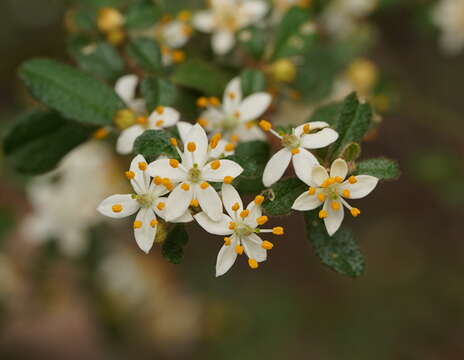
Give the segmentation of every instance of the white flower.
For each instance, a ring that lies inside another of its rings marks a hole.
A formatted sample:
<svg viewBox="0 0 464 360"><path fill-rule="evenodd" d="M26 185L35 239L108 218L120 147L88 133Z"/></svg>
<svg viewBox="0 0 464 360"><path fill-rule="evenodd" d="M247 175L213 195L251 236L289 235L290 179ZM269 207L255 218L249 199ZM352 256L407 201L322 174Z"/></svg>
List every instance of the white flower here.
<svg viewBox="0 0 464 360"><path fill-rule="evenodd" d="M266 140L265 135L254 122L259 117L267 110L271 103L272 99L270 94L262 92L252 94L244 99L242 98L241 81L238 77L230 81L225 90L222 105L218 100L214 98L210 100L203 98L199 98L199 105L207 107L200 117L200 121L207 130L214 133L219 132L223 134L224 138L233 142L239 141Z"/></svg>
<svg viewBox="0 0 464 360"><path fill-rule="evenodd" d="M191 36L192 32L192 28L185 22L177 19L160 25L159 34L159 39L162 44L169 47L169 48L176 49L183 47L187 43Z"/></svg>
<svg viewBox="0 0 464 360"><path fill-rule="evenodd" d="M335 142L338 138L338 133L334 130L328 127L329 125L324 122L312 122L304 124L293 129L291 134L286 134L282 136L272 129L271 123L262 120L259 125L265 130L269 131L281 140L283 148L273 155L265 167L263 174L263 184L268 187L277 182L284 174L291 160L296 174L303 181L307 182L311 181L311 172L306 170L307 165L313 166L319 164L315 156L306 149L317 149L325 147Z"/></svg>
<svg viewBox="0 0 464 360"><path fill-rule="evenodd" d="M135 140L147 129L159 130L165 128L172 127L178 122L180 115L178 111L170 107L158 106L151 114L148 118L141 116L137 118L137 124L130 127L122 131L117 141L116 149L119 154L128 154L132 152Z"/></svg>
<svg viewBox="0 0 464 360"><path fill-rule="evenodd" d="M442 0L437 3L433 10L432 17L434 23L439 27L442 32L441 39L440 38L441 45L446 52L451 55L456 54L464 48L464 1L460 0Z"/></svg>
<svg viewBox="0 0 464 360"><path fill-rule="evenodd" d="M130 74L122 77L118 79L115 85L115 91L124 102L129 109L133 110L136 114L141 115L146 112L146 104L144 99L140 98L136 98L136 90L139 82L138 75Z"/></svg>
<svg viewBox="0 0 464 360"><path fill-rule="evenodd" d="M204 130L198 123L190 131L186 137L183 153L177 148L182 161L181 163L174 159L160 159L153 162L149 165L147 171L153 176L158 176L169 179L174 183L178 184L168 197L167 206L165 215L167 221L173 221L180 216L185 213L190 205L198 206L213 220L218 221L221 219L222 211L222 203L216 191L208 182L221 182L231 183L233 179L241 174L243 170L241 166L230 160L215 160L208 163L208 140Z"/></svg>
<svg viewBox="0 0 464 360"><path fill-rule="evenodd" d="M263 225L268 221L267 217L262 215L261 203L265 200L262 196L258 196L244 209L242 201L238 193L232 185L223 184L222 189L222 196L225 208L229 215L223 214L218 221L212 221L205 213L201 212L194 216L198 223L208 232L212 234L225 236L224 243L217 257L216 272L216 276L220 276L226 273L233 265L238 255L245 253L249 258L248 262L251 268L256 269L259 262L265 261L267 257L267 250L273 249L273 244L267 241L263 241L257 234L271 232L277 235L283 235L284 231L282 227L276 227L272 229L259 229L258 226Z"/></svg>
<svg viewBox="0 0 464 360"><path fill-rule="evenodd" d="M328 233L331 237L339 228L344 218L344 206L348 208L354 217L360 215L360 210L349 205L345 199L359 199L364 197L373 191L379 180L375 177L366 175L352 176L345 180L348 173L348 167L346 162L342 159L337 159L332 164L330 171L330 178L326 169L319 165L315 166L312 171L312 182L305 182L310 186L309 190L298 197L291 208L301 211L307 211L315 209L322 205L323 209L319 213L319 217L323 219Z"/></svg>
<svg viewBox="0 0 464 360"><path fill-rule="evenodd" d="M268 6L266 2L261 0L210 0L211 8L207 10L200 11L195 14L193 18L193 26L198 30L207 33L213 33L212 40L212 47L214 52L219 55L223 55L230 51L235 46L235 34L238 30L255 23L263 18L268 10Z"/></svg>
<svg viewBox="0 0 464 360"><path fill-rule="evenodd" d="M98 207L98 211L104 215L113 218L123 218L138 213L133 224L135 238L138 245L144 252L148 253L154 242L158 223L156 214L162 218L165 218L166 199L162 197L170 191L174 186L168 181L157 181L156 179L152 181L147 171L148 165L142 155L137 155L131 163L130 170L125 173L130 182L136 194L113 195L102 201ZM184 212L179 214L177 222L187 222L192 220L190 213Z"/></svg>

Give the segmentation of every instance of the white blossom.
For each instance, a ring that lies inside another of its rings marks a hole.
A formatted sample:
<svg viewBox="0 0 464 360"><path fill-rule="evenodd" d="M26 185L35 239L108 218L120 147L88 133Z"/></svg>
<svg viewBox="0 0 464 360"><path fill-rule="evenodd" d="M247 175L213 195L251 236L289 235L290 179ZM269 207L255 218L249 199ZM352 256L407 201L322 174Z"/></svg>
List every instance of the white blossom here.
<svg viewBox="0 0 464 360"><path fill-rule="evenodd" d="M464 47L464 1L460 0L442 0L437 3L433 9L432 16L433 22L439 27L442 32L440 41L442 47L447 53L452 55L460 52Z"/></svg>
<svg viewBox="0 0 464 360"><path fill-rule="evenodd" d="M115 87L115 91L124 102L128 108L132 110L139 115L143 115L146 111L146 104L144 98L136 98L136 90L139 83L139 79L137 75L131 74L123 76L116 81Z"/></svg>

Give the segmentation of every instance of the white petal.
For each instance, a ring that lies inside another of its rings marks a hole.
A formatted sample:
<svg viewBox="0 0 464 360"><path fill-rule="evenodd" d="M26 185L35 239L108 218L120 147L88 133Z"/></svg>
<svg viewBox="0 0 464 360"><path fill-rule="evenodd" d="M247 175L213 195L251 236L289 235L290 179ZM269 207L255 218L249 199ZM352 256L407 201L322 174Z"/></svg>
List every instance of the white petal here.
<svg viewBox="0 0 464 360"><path fill-rule="evenodd" d="M145 158L141 155L137 155L131 162L130 169L136 176L131 180L131 184L137 194L144 194L148 193L150 185L151 180L149 175L146 170L144 171L140 169L139 164L142 163L147 163Z"/></svg>
<svg viewBox="0 0 464 360"><path fill-rule="evenodd" d="M117 140L116 149L119 154L130 154L133 150L134 143L138 136L139 136L144 132L144 128L139 125L134 125L122 131L120 135Z"/></svg>
<svg viewBox="0 0 464 360"><path fill-rule="evenodd" d="M201 208L213 221L217 221L221 220L223 215L222 210L222 203L220 198L216 191L212 186L208 186L206 189L202 189L199 185L195 185L195 196L198 201Z"/></svg>
<svg viewBox="0 0 464 360"><path fill-rule="evenodd" d="M350 191L350 195L349 199L358 199L362 198L366 196L374 190L378 183L379 179L375 177L367 175L360 175L356 177L357 181L355 184L351 184L347 181L344 182L340 188L342 192L345 188Z"/></svg>
<svg viewBox="0 0 464 360"><path fill-rule="evenodd" d="M325 180L329 178L329 177L328 173L326 169L320 165L317 165L313 167L312 176L312 182L318 186L322 186L321 185Z"/></svg>
<svg viewBox="0 0 464 360"><path fill-rule="evenodd" d="M139 115L144 115L146 112L146 103L144 99L134 99L127 104L129 108Z"/></svg>
<svg viewBox="0 0 464 360"><path fill-rule="evenodd" d="M234 150L230 151L226 151L226 147L229 143L229 142L222 139L220 139L216 147L214 149L210 149L209 156L210 159L218 159L222 157L233 155L235 151Z"/></svg>
<svg viewBox="0 0 464 360"><path fill-rule="evenodd" d="M137 75L129 74L131 75L126 75L117 80L115 87L115 91L124 102L128 105L135 97L136 88L139 81Z"/></svg>
<svg viewBox="0 0 464 360"><path fill-rule="evenodd" d="M259 118L268 108L272 101L272 97L268 94L263 92L261 93L256 93L249 96L239 105L238 111L240 114L239 120L242 122L247 122Z"/></svg>
<svg viewBox="0 0 464 360"><path fill-rule="evenodd" d="M180 187L182 185L178 185L170 194L166 203L165 216L166 221L170 222L184 215L190 205L191 200L193 199L194 193L192 185L190 185L190 189L186 191Z"/></svg>
<svg viewBox="0 0 464 360"><path fill-rule="evenodd" d="M235 242L231 242L231 244L227 246L225 245L222 246L218 254L216 265L216 277L224 275L232 266L234 264L237 257L238 256L235 250Z"/></svg>
<svg viewBox="0 0 464 360"><path fill-rule="evenodd" d="M246 237L243 237L242 242L245 252L249 258L256 260L258 262L264 262L267 258L267 251L261 246L262 242L261 238L255 234L252 234Z"/></svg>
<svg viewBox="0 0 464 360"><path fill-rule="evenodd" d="M235 178L239 176L243 172L243 168L235 162L231 160L214 160L220 162L220 167L215 170L211 168L211 163L206 164L202 171L202 178L207 181L216 182L223 182L224 177L229 176Z"/></svg>
<svg viewBox="0 0 464 360"><path fill-rule="evenodd" d="M229 184L224 184L223 182L221 194L223 203L226 210L229 215L233 218L235 218L235 215L240 212L243 208L243 204L240 196L236 189L231 185ZM232 209L232 206L236 203L240 204L239 205L239 209L235 213Z"/></svg>
<svg viewBox="0 0 464 360"><path fill-rule="evenodd" d="M266 135L261 129L259 126L255 125L251 127L248 127L246 123L241 123L236 129L236 133L239 137L240 141L243 142L257 140L267 141L267 139Z"/></svg>
<svg viewBox="0 0 464 360"><path fill-rule="evenodd" d="M295 128L294 132L295 136L299 137L303 134L305 125L309 125L312 130L322 129L330 126L329 125L329 124L325 122L318 121L316 122L310 122L302 124Z"/></svg>
<svg viewBox="0 0 464 360"><path fill-rule="evenodd" d="M223 108L225 113L229 114L233 114L237 110L242 98L241 82L239 77L236 77L229 82L225 90L223 98Z"/></svg>
<svg viewBox="0 0 464 360"><path fill-rule="evenodd" d="M315 209L320 206L323 205L317 197L317 194L311 195L310 196L306 190L304 193L303 193L297 198L292 206L292 209L300 211L307 211Z"/></svg>
<svg viewBox="0 0 464 360"><path fill-rule="evenodd" d="M330 200L326 200L324 204L323 210L325 210L328 214L328 215L324 220L325 225L329 236L331 236L338 230L342 223L344 216L344 208L339 200L340 204L341 205L339 210L333 210L331 206L331 202Z"/></svg>
<svg viewBox="0 0 464 360"><path fill-rule="evenodd" d="M259 20L264 17L268 10L268 5L266 2L258 0L250 0L252 1L247 1L243 3L241 10L245 13L245 16L249 19L248 23L253 23Z"/></svg>
<svg viewBox="0 0 464 360"><path fill-rule="evenodd" d="M219 221L213 221L205 212L200 212L194 216L195 219L202 228L206 231L211 234L223 236L230 235L234 232L229 229L229 223L233 221L228 215L223 214Z"/></svg>
<svg viewBox="0 0 464 360"><path fill-rule="evenodd" d="M257 224L256 219L262 216L262 206L258 205L253 201L248 204L247 209L248 210L250 211L249 215L245 218L244 222L248 225L253 228L257 228Z"/></svg>
<svg viewBox="0 0 464 360"><path fill-rule="evenodd" d="M235 38L233 33L229 31L225 31L224 30L216 32L215 32L212 37L212 47L215 54L220 55L224 55L227 53L234 47L235 43Z"/></svg>
<svg viewBox="0 0 464 360"><path fill-rule="evenodd" d="M269 187L280 179L283 175L289 164L292 157L291 152L287 148L283 148L273 155L267 164L264 170L263 175L263 184L267 187Z"/></svg>
<svg viewBox="0 0 464 360"><path fill-rule="evenodd" d="M319 165L317 158L310 152L300 147L300 152L292 157L293 166L296 174L299 179L304 182L308 185L311 185L312 173L314 166Z"/></svg>
<svg viewBox="0 0 464 360"><path fill-rule="evenodd" d="M330 176L334 178L336 177L340 177L343 179L345 179L348 172L348 167L346 161L340 158L334 161L331 166L330 172Z"/></svg>
<svg viewBox="0 0 464 360"><path fill-rule="evenodd" d="M337 132L330 128L325 128L315 133L307 134L303 134L300 141L302 147L309 149L317 149L325 147L333 143L337 140L339 136Z"/></svg>
<svg viewBox="0 0 464 360"><path fill-rule="evenodd" d="M186 173L181 167L173 168L170 164L170 159L161 159L153 162L148 165L146 172L154 178L158 176L162 178L167 178L174 182L179 182L183 181L186 177Z"/></svg>
<svg viewBox="0 0 464 360"><path fill-rule="evenodd" d="M207 160L208 140L205 131L199 124L195 124L192 128L187 135L186 141L184 144L184 156L188 163L187 166L191 167L191 164L197 163L201 168ZM194 143L197 149L193 152L188 151L187 147L190 142Z"/></svg>
<svg viewBox="0 0 464 360"><path fill-rule="evenodd" d="M148 208L141 208L137 215L136 220L142 222L142 227L134 229L134 235L137 243L141 250L148 253L152 247L155 239L156 234L157 226L153 227L150 224L152 220L156 220L156 216L152 209Z"/></svg>
<svg viewBox="0 0 464 360"><path fill-rule="evenodd" d="M131 215L138 211L140 207L137 201L133 199L131 194L127 194L121 195L113 195L107 198L101 202L97 209L100 213L106 216L113 218L123 218ZM113 205L122 205L122 211L118 212L114 212L112 209Z"/></svg>
<svg viewBox="0 0 464 360"><path fill-rule="evenodd" d="M160 197L155 200L153 209L158 216L165 220L166 220L166 206L165 208L161 210L158 208L158 204L162 202L166 204L168 199L164 197ZM186 212L179 217L174 219L169 222L173 223L187 223L193 221L193 218L189 210L187 208Z"/></svg>
<svg viewBox="0 0 464 360"><path fill-rule="evenodd" d="M150 115L149 120L149 125L151 129L157 129L170 127L175 125L178 121L180 117L180 115L178 111L170 107L165 107L163 113L159 114L156 110ZM159 126L155 124L159 121L163 121L162 125L160 126Z"/></svg>
<svg viewBox="0 0 464 360"><path fill-rule="evenodd" d="M183 143L185 143L187 138L187 136L190 130L192 129L193 125L187 122L184 122L182 121L177 123L177 128L181 139Z"/></svg>
<svg viewBox="0 0 464 360"><path fill-rule="evenodd" d="M210 33L213 29L215 25L215 20L213 15L211 11L207 10L202 10L204 11L198 11L194 16L192 20L192 23L194 27L198 30L203 32Z"/></svg>

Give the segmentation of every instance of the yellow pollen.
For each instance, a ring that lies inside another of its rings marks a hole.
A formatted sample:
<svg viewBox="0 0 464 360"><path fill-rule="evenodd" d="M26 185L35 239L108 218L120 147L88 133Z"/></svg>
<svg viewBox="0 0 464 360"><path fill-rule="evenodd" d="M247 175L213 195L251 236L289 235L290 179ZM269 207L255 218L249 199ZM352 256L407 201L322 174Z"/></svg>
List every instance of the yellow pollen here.
<svg viewBox="0 0 464 360"><path fill-rule="evenodd" d="M216 97L210 97L209 99L209 103L214 106L219 106L220 104L220 100Z"/></svg>
<svg viewBox="0 0 464 360"><path fill-rule="evenodd" d="M94 132L93 137L98 140L104 139L108 134L108 130L105 128L101 128Z"/></svg>
<svg viewBox="0 0 464 360"><path fill-rule="evenodd" d="M274 235L283 235L284 233L284 228L282 227L274 227L272 232L273 232Z"/></svg>
<svg viewBox="0 0 464 360"><path fill-rule="evenodd" d="M253 128L255 126L255 122L254 121L250 121L246 123L245 122L245 127L249 130Z"/></svg>
<svg viewBox="0 0 464 360"><path fill-rule="evenodd" d="M143 171L146 170L147 166L147 163L145 162L139 162L138 165L139 169Z"/></svg>
<svg viewBox="0 0 464 360"><path fill-rule="evenodd" d="M171 159L170 158L169 163L172 168L177 168L179 165L179 161L175 159Z"/></svg>
<svg viewBox="0 0 464 360"><path fill-rule="evenodd" d="M259 123L259 126L263 129L261 130L268 131L271 129L272 129L272 124L269 122L265 120L261 120Z"/></svg>
<svg viewBox="0 0 464 360"><path fill-rule="evenodd" d="M239 139L239 136L235 134L231 136L231 142L234 143L238 143Z"/></svg>
<svg viewBox="0 0 464 360"><path fill-rule="evenodd" d="M151 220L150 225L152 228L156 227L158 225L158 221L156 219L152 219L154 220Z"/></svg>
<svg viewBox="0 0 464 360"><path fill-rule="evenodd" d="M189 184L185 183L184 182L181 186L181 188L185 191L189 191L190 189L190 188Z"/></svg>
<svg viewBox="0 0 464 360"><path fill-rule="evenodd" d="M292 155L295 155L299 153L300 151L300 149L298 148L293 148L291 151Z"/></svg>
<svg viewBox="0 0 464 360"><path fill-rule="evenodd" d="M213 170L216 170L220 168L221 164L222 163L218 160L216 160L212 162L211 163L210 165Z"/></svg>
<svg viewBox="0 0 464 360"><path fill-rule="evenodd" d="M161 106L157 106L155 110L158 114L162 115L164 113L165 109L164 107L160 105Z"/></svg>
<svg viewBox="0 0 464 360"><path fill-rule="evenodd" d="M236 98L236 94L234 92L230 92L229 91L228 96L231 100L234 100Z"/></svg>
<svg viewBox="0 0 464 360"><path fill-rule="evenodd" d="M218 143L222 137L222 135L221 133L217 133L211 138L210 145L211 148L214 149L217 147Z"/></svg>
<svg viewBox="0 0 464 360"><path fill-rule="evenodd" d="M209 104L208 99L205 97L201 97L197 99L197 106L200 107L207 107Z"/></svg>
<svg viewBox="0 0 464 360"><path fill-rule="evenodd" d="M230 222L228 227L230 230L234 230L236 227L236 223L234 222Z"/></svg>
<svg viewBox="0 0 464 360"><path fill-rule="evenodd" d="M243 210L242 212L241 210L240 216L241 218L245 218L249 215L250 211L248 210Z"/></svg>
<svg viewBox="0 0 464 360"><path fill-rule="evenodd" d="M177 18L181 21L185 22L189 20L191 17L191 12L187 10L183 10L178 13Z"/></svg>
<svg viewBox="0 0 464 360"><path fill-rule="evenodd" d="M361 211L357 208L352 208L350 211L353 217L356 217L360 215L361 213Z"/></svg>
<svg viewBox="0 0 464 360"><path fill-rule="evenodd" d="M268 217L266 216L260 216L262 217L258 217L256 220L257 224L262 225L263 225L268 222Z"/></svg>
<svg viewBox="0 0 464 360"><path fill-rule="evenodd" d="M162 179L162 183L166 188L167 190L171 190L175 187L174 186L170 180L171 179L165 178Z"/></svg>
<svg viewBox="0 0 464 360"><path fill-rule="evenodd" d="M329 185L329 179L326 179L321 185L322 188L327 188Z"/></svg>
<svg viewBox="0 0 464 360"><path fill-rule="evenodd" d="M157 121L156 121L155 125L158 127L162 127L164 123L164 120L159 120Z"/></svg>
<svg viewBox="0 0 464 360"><path fill-rule="evenodd" d="M237 202L233 204L231 208L233 212L234 211L237 211L240 207L239 202L238 204Z"/></svg>
<svg viewBox="0 0 464 360"><path fill-rule="evenodd" d="M170 142L172 146L177 147L178 144L177 139L173 137L173 138L170 139Z"/></svg>
<svg viewBox="0 0 464 360"><path fill-rule="evenodd" d="M319 196L317 196L320 202L324 202L325 200L325 194L321 193L319 194L317 195Z"/></svg>
<svg viewBox="0 0 464 360"><path fill-rule="evenodd" d="M357 179L355 176L350 176L348 180L350 184L354 184L357 183L358 180Z"/></svg>
<svg viewBox="0 0 464 360"><path fill-rule="evenodd" d="M227 184L231 184L234 180L234 178L230 176L225 176L223 180L224 183Z"/></svg>
<svg viewBox="0 0 464 360"><path fill-rule="evenodd" d="M242 255L244 251L244 248L240 245L236 245L235 250L235 251L238 255Z"/></svg>
<svg viewBox="0 0 464 360"><path fill-rule="evenodd" d="M229 246L231 243L231 239L228 237L224 237L224 244L225 246Z"/></svg>
<svg viewBox="0 0 464 360"><path fill-rule="evenodd" d="M228 143L225 147L225 151L230 152L234 150L235 149L235 145L231 143Z"/></svg>
<svg viewBox="0 0 464 360"><path fill-rule="evenodd" d="M259 195L255 197L254 201L256 205L261 205L265 199L264 196L260 195Z"/></svg>
<svg viewBox="0 0 464 360"><path fill-rule="evenodd" d="M309 124L305 124L303 128L303 132L306 134L309 134L311 130L311 128Z"/></svg>
<svg viewBox="0 0 464 360"><path fill-rule="evenodd" d="M327 211L323 210L322 209L319 213L319 218L323 219L327 218L328 214Z"/></svg>
<svg viewBox="0 0 464 360"><path fill-rule="evenodd" d="M136 220L135 222L134 220L133 227L134 229L138 229L142 227L142 225L143 225L141 221Z"/></svg>
<svg viewBox="0 0 464 360"><path fill-rule="evenodd" d="M158 203L157 207L159 210L163 210L165 207L166 206L164 202L159 202L161 203Z"/></svg>
<svg viewBox="0 0 464 360"><path fill-rule="evenodd" d="M327 180L329 185L331 185L335 183L336 181L336 179L334 178L330 178Z"/></svg>
<svg viewBox="0 0 464 360"><path fill-rule="evenodd" d="M126 171L125 174L126 178L130 180L131 179L135 178L135 173L132 171Z"/></svg>
<svg viewBox="0 0 464 360"><path fill-rule="evenodd" d="M184 52L180 50L174 50L171 55L174 63L181 63L185 61L186 57L185 52ZM190 27L189 29L191 29Z"/></svg>
<svg viewBox="0 0 464 360"><path fill-rule="evenodd" d="M261 247L267 250L269 250L273 249L274 246L273 243L272 243L268 241L263 241L261 245Z"/></svg>
<svg viewBox="0 0 464 360"><path fill-rule="evenodd" d="M250 259L252 258L248 259L248 263L251 269L257 269L259 266L258 262L254 259Z"/></svg>
<svg viewBox="0 0 464 360"><path fill-rule="evenodd" d="M204 182L200 184L200 188L204 190L205 190L209 187L209 183L208 182Z"/></svg>
<svg viewBox="0 0 464 360"><path fill-rule="evenodd" d="M240 118L241 114L239 111L235 111L237 112L234 112L234 117L239 118Z"/></svg>
<svg viewBox="0 0 464 360"><path fill-rule="evenodd" d="M315 195L316 191L317 190L313 187L310 187L308 190L308 195Z"/></svg>
<svg viewBox="0 0 464 360"><path fill-rule="evenodd" d="M122 205L120 204L116 204L112 206L112 211L116 213L120 213L123 209Z"/></svg>
<svg viewBox="0 0 464 360"><path fill-rule="evenodd" d="M197 122L200 126L205 127L208 125L208 121L204 118L198 118Z"/></svg>
<svg viewBox="0 0 464 360"><path fill-rule="evenodd" d="M343 178L339 176L335 177L335 182L340 183L344 182L343 181Z"/></svg>
<svg viewBox="0 0 464 360"><path fill-rule="evenodd" d="M336 201L333 201L331 204L332 209L336 211L340 210L340 203Z"/></svg>
<svg viewBox="0 0 464 360"><path fill-rule="evenodd" d="M196 144L193 142L189 142L187 145L187 150L190 152L194 152L196 149Z"/></svg>
<svg viewBox="0 0 464 360"><path fill-rule="evenodd" d="M162 183L162 178L158 176L157 175L154 179L154 183L157 185L161 185Z"/></svg>
<svg viewBox="0 0 464 360"><path fill-rule="evenodd" d="M199 203L197 199L193 199L190 203L190 206L197 207L199 206Z"/></svg>
<svg viewBox="0 0 464 360"><path fill-rule="evenodd" d="M347 189L345 189L344 191L343 189L342 196L346 198L350 198L350 191Z"/></svg>
<svg viewBox="0 0 464 360"><path fill-rule="evenodd" d="M143 116L139 116L138 118L137 116L136 122L141 125L146 125L148 122L148 118Z"/></svg>

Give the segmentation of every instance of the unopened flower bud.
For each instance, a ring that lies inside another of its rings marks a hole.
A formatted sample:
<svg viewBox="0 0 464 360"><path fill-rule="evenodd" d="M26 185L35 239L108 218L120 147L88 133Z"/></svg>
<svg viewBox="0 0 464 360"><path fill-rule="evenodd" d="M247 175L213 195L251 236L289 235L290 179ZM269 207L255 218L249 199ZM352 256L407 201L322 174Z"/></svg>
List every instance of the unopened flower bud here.
<svg viewBox="0 0 464 360"><path fill-rule="evenodd" d="M98 13L97 21L97 25L100 31L105 32L109 32L122 26L124 22L124 18L122 14L117 9L113 8L102 8Z"/></svg>
<svg viewBox="0 0 464 360"><path fill-rule="evenodd" d="M281 59L271 64L271 72L273 76L277 81L284 82L291 82L295 79L297 70L294 64L290 60L286 59Z"/></svg>

